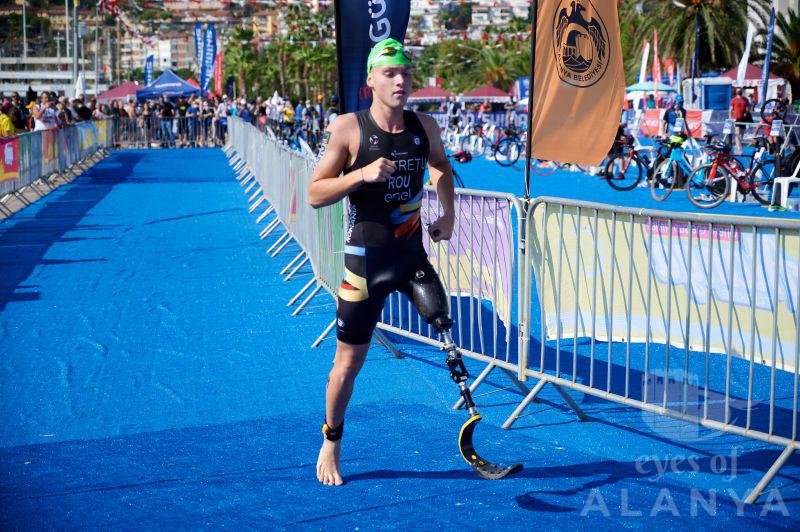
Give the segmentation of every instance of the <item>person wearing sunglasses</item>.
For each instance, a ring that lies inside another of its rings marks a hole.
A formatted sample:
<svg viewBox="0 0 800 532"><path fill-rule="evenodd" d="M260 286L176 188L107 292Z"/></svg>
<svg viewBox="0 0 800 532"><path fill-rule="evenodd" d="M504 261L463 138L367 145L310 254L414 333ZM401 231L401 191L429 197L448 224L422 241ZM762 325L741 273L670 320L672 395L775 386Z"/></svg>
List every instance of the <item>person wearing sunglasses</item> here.
<svg viewBox="0 0 800 532"><path fill-rule="evenodd" d="M400 291L408 295L424 318L438 330L450 328L449 298L428 259L422 241L421 207L424 175L427 167L444 214L427 228L433 242L450 239L454 223L454 196L453 173L441 141L439 127L432 117L403 110L412 88L412 59L401 43L391 38L375 44L368 57L366 85L373 92L370 109L342 115L330 123L323 137L322 155L314 171L308 192L308 201L315 209L333 204L346 197L350 200L345 247L345 274L337 295L337 347L326 390L326 413L323 428L324 438L317 465L317 480L327 485L343 484L340 468L340 448L346 408L352 393L356 376L363 364L386 297L392 292Z"/></svg>

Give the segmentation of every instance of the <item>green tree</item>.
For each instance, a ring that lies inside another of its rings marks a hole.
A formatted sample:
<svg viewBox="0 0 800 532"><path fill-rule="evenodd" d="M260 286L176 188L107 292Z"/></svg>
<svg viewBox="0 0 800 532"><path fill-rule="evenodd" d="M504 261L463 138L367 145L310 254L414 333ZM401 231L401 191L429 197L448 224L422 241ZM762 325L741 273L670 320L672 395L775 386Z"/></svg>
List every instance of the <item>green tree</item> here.
<svg viewBox="0 0 800 532"><path fill-rule="evenodd" d="M694 52L695 40L695 17L699 16L700 25L699 56L699 69L705 71L729 68L738 63L742 53L747 32L749 17L752 13L763 26L768 0L667 0L625 0L620 10L621 28L623 35L623 53L629 82L638 75L644 38L652 43L654 30L658 31L659 55L672 58L688 72Z"/></svg>
<svg viewBox="0 0 800 532"><path fill-rule="evenodd" d="M224 53L224 61L226 72L226 76L231 74L235 76L237 80L237 87L240 95L247 97L249 84L248 81L253 81L254 74L256 63L256 52L252 43L254 35L250 29L237 28L232 31Z"/></svg>

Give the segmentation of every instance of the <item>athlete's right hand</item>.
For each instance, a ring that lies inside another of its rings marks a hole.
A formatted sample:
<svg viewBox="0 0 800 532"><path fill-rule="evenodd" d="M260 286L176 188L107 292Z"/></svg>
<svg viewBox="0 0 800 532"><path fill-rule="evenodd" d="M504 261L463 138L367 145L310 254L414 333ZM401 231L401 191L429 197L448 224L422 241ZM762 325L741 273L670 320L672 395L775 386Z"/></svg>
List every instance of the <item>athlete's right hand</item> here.
<svg viewBox="0 0 800 532"><path fill-rule="evenodd" d="M394 172L396 168L395 162L382 157L361 169L363 183L372 183L385 182Z"/></svg>

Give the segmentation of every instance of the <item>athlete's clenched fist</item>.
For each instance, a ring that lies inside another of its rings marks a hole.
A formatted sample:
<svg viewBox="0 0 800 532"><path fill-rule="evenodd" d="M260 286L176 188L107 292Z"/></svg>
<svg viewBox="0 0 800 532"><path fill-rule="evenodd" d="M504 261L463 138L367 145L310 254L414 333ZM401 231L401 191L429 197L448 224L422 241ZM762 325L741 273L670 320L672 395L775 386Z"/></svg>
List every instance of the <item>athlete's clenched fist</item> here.
<svg viewBox="0 0 800 532"><path fill-rule="evenodd" d="M372 183L385 182L394 172L396 168L396 164L391 160L382 157L376 160L367 166L361 168L362 178L363 183Z"/></svg>

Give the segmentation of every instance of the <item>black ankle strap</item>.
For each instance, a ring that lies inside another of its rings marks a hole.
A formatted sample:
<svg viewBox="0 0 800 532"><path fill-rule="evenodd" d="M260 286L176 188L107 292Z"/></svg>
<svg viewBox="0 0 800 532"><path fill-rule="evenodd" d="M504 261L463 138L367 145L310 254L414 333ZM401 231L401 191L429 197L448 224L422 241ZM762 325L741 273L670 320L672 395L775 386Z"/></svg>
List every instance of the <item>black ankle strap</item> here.
<svg viewBox="0 0 800 532"><path fill-rule="evenodd" d="M337 441L342 438L343 432L344 420L337 428L333 428L328 425L326 420L322 427L322 431L326 439L330 441Z"/></svg>

